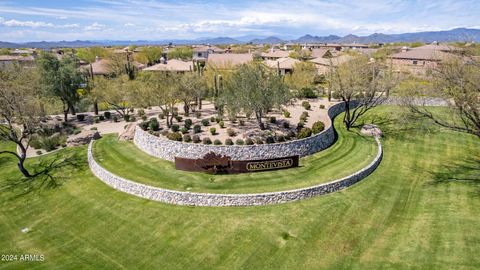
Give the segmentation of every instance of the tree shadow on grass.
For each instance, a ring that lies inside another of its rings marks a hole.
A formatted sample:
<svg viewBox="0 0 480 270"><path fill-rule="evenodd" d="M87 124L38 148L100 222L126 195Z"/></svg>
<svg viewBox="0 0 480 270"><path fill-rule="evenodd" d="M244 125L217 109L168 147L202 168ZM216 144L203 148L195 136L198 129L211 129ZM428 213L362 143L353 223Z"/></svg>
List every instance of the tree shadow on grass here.
<svg viewBox="0 0 480 270"><path fill-rule="evenodd" d="M480 188L480 157L467 157L462 160L458 160L458 161L443 165L438 167L439 169L435 171L428 171L432 176L433 181L430 182L430 184L435 185L446 184L444 183L460 182L465 183L476 186Z"/></svg>
<svg viewBox="0 0 480 270"><path fill-rule="evenodd" d="M6 180L4 184L0 186L0 191L8 191L11 200L31 193L40 192L49 189L54 189L62 185L72 173L84 167L85 163L84 159L78 152L64 153L56 153L55 155L41 158L36 162L30 165L31 174L35 176L28 178L24 177L19 173Z"/></svg>

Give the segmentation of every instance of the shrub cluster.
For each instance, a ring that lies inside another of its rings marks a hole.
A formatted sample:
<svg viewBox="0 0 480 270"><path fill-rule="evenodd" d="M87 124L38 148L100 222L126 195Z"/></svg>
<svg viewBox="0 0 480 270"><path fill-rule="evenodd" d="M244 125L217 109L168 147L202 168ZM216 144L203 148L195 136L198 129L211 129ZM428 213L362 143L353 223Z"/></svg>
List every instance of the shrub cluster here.
<svg viewBox="0 0 480 270"><path fill-rule="evenodd" d="M208 126L209 124L209 120L208 119L205 119L201 120L202 125L204 126Z"/></svg>
<svg viewBox="0 0 480 270"><path fill-rule="evenodd" d="M103 113L105 118L107 119L111 119L111 112L107 111L106 111Z"/></svg>
<svg viewBox="0 0 480 270"><path fill-rule="evenodd" d="M202 143L208 145L212 144L212 142L210 138L209 137L205 137L202 139Z"/></svg>
<svg viewBox="0 0 480 270"><path fill-rule="evenodd" d="M290 118L290 112L286 110L285 111L284 109L283 114L285 118Z"/></svg>
<svg viewBox="0 0 480 270"><path fill-rule="evenodd" d="M191 142L192 140L191 136L189 134L185 134L184 136L183 134L183 141L186 142Z"/></svg>
<svg viewBox="0 0 480 270"><path fill-rule="evenodd" d="M311 105L308 101L304 101L303 100L302 105L306 110L310 110L311 109Z"/></svg>
<svg viewBox="0 0 480 270"><path fill-rule="evenodd" d="M312 132L313 134L317 134L323 131L325 127L324 123L320 121L315 122L312 126Z"/></svg>
<svg viewBox="0 0 480 270"><path fill-rule="evenodd" d="M309 128L307 127L303 127L305 128L302 128L299 132L297 136L298 139L301 139L309 137L312 135L312 130Z"/></svg>
<svg viewBox="0 0 480 270"><path fill-rule="evenodd" d="M171 126L171 130L174 132L178 132L180 129L179 125L178 124L174 124Z"/></svg>
<svg viewBox="0 0 480 270"><path fill-rule="evenodd" d="M233 128L229 128L227 129L227 133L230 137L234 137L236 134L235 130L231 129Z"/></svg>
<svg viewBox="0 0 480 270"><path fill-rule="evenodd" d="M217 128L214 127L210 128L210 133L213 135L217 134L216 133L216 129Z"/></svg>
<svg viewBox="0 0 480 270"><path fill-rule="evenodd" d="M195 125L194 125L193 129L194 133L200 133L201 131L201 126L197 124Z"/></svg>
<svg viewBox="0 0 480 270"><path fill-rule="evenodd" d="M192 141L195 143L199 143L201 141L199 136L197 135L193 135L192 137Z"/></svg>
<svg viewBox="0 0 480 270"><path fill-rule="evenodd" d="M185 119L184 124L184 125L186 129L190 129L193 123L191 119Z"/></svg>
<svg viewBox="0 0 480 270"><path fill-rule="evenodd" d="M236 145L244 145L244 141L241 139L237 139L236 141Z"/></svg>
<svg viewBox="0 0 480 270"><path fill-rule="evenodd" d="M222 145L222 143L219 139L215 139L214 141L214 145Z"/></svg>
<svg viewBox="0 0 480 270"><path fill-rule="evenodd" d="M175 141L182 141L182 134L179 132L172 132L174 133L169 133L165 136L169 139Z"/></svg>
<svg viewBox="0 0 480 270"><path fill-rule="evenodd" d="M233 145L234 144L232 140L233 139L227 138L225 141L225 145Z"/></svg>

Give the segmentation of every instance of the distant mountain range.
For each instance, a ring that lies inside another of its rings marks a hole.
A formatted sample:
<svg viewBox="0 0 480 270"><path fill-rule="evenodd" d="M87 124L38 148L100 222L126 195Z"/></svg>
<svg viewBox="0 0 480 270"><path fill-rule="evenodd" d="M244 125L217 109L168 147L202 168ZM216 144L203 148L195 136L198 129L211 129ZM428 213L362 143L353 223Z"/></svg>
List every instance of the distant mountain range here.
<svg viewBox="0 0 480 270"><path fill-rule="evenodd" d="M143 40L138 40L134 41L130 40L110 40L84 41L80 40L72 41L61 41L49 42L45 41L37 42L18 43L4 42L0 41L0 48L41 48L43 49L61 47L72 47L111 46L144 45L158 45L173 44L180 45L203 44L221 45L222 44L243 44L247 43L258 44L273 44L286 42L303 43L362 43L366 44L375 43L408 42L424 42L429 43L435 41L441 42L464 41L471 41L480 42L480 29L457 28L446 31L434 31L398 34L387 34L377 33L366 36L347 35L343 37L334 35L324 36L318 36L306 35L297 39L289 40L282 39L274 36L265 37L257 36L246 36L234 38L226 37L191 39L177 39L153 41Z"/></svg>

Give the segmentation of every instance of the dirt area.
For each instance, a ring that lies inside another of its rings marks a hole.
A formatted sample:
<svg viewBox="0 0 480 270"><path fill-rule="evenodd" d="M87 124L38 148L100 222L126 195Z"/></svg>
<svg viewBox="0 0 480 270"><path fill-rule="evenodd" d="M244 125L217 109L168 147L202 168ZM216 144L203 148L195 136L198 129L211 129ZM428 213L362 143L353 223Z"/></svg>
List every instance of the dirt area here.
<svg viewBox="0 0 480 270"><path fill-rule="evenodd" d="M244 116L240 116L235 122L233 122L224 117L224 129L218 123L209 121L209 125L204 127L201 123L202 119L209 119L217 116L214 106L211 102L204 102L199 119L194 112L187 116L184 115L183 106L178 105L179 115L183 118L181 122L177 122L174 118L173 123L179 125L180 128L184 127L185 119L191 119L194 125L201 125L202 129L201 133L196 133L200 138L209 137L212 142L217 139L224 144L226 139L229 138L234 142L238 139L254 138L260 136L268 131L272 134L285 134L290 130L295 130L303 112L307 111L309 115L305 124L306 127L311 127L315 122L320 121L324 123L327 129L330 125L330 121L327 114L327 109L338 101L329 102L325 99L320 98L316 99L303 99L295 100L293 104L282 107L290 113L290 117L286 118L281 110L274 110L267 115L264 120L266 130L261 131L254 116L248 119ZM119 133L123 132L128 123L121 119L115 111L111 111L112 117L116 115L119 121L115 122L111 119L107 119L94 124L94 116L93 112L81 113L86 115L85 120L81 122L77 120L75 116L69 115L69 123L73 125L78 129L88 130L95 129L102 134ZM149 118L156 117L160 124L161 131L167 130L166 120L158 117L161 111L157 106L152 108L144 110L148 120ZM61 124L64 116L58 115L49 116L48 124ZM38 156L37 150L30 147L27 153L28 157ZM302 101L308 101L311 106L310 110L306 110L302 105ZM235 136L229 136L227 132L228 127L234 129L236 134ZM137 109L134 114L138 123L143 121L137 114ZM290 124L290 128L284 128L283 124L287 120ZM209 128L216 128L216 134L212 135ZM276 117L276 123L270 123L269 118ZM192 136L195 134L191 128L188 134ZM320 105L326 106L321 110ZM46 153L43 149L42 154ZM103 115L102 111L99 115Z"/></svg>

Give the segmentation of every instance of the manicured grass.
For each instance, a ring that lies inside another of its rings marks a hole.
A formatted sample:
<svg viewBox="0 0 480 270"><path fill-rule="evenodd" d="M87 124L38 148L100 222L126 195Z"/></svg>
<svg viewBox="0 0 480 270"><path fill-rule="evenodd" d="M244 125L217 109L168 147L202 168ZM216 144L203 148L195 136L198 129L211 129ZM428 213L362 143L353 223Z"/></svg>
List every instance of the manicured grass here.
<svg viewBox="0 0 480 270"><path fill-rule="evenodd" d="M12 158L0 157L0 254L45 254L45 261L40 263L0 262L0 269L281 269L476 269L480 268L480 234L478 228L480 221L480 177L478 168L480 152L480 140L472 136L437 129L418 121L408 124L394 124L403 119L394 106L374 110L369 116L385 130L384 146L385 154L380 167L369 177L353 186L340 192L303 201L273 206L230 208L186 207L169 205L145 200L115 191L91 175L86 163L86 146L59 153L80 153L81 167L56 169L55 177L66 176L62 186L51 189L37 189L25 195L18 195L33 183L26 183L15 189L8 189L2 186L20 177ZM26 226L31 232L23 234L20 230ZM36 159L29 162L30 168L37 163ZM43 159L52 159L51 154Z"/></svg>
<svg viewBox="0 0 480 270"><path fill-rule="evenodd" d="M340 116L336 122L339 136L338 140L331 148L311 156L301 159L300 167L295 169L232 175L214 175L203 173L194 173L175 170L174 163L155 158L138 149L132 142L119 142L116 136L109 135L96 142L94 146L94 157L103 167L119 176L138 182L170 189L218 193L250 193L285 190L310 186L340 178L359 170L370 163L377 153L377 145L371 137L364 137L354 131L348 132L343 128Z"/></svg>

